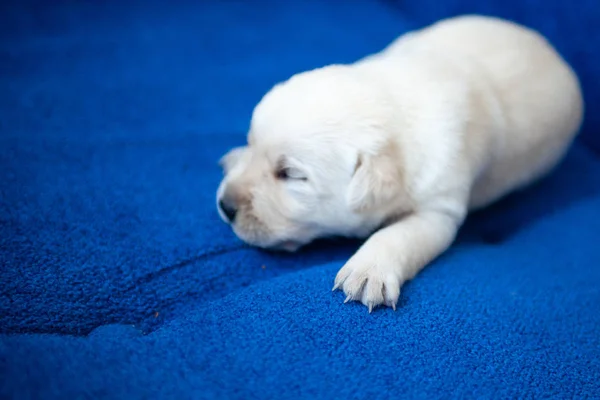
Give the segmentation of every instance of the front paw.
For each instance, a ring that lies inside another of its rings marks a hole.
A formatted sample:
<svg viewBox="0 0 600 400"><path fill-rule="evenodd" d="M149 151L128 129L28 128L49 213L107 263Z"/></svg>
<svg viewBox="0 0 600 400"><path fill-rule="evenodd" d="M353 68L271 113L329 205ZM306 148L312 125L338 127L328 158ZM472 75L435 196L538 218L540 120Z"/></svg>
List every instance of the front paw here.
<svg viewBox="0 0 600 400"><path fill-rule="evenodd" d="M359 301L369 308L369 314L376 306L383 305L396 309L401 287L405 280L399 275L400 265L395 265L394 258L385 256L385 252L372 251L367 247L361 249L341 268L336 277L333 290L342 289L347 296L344 302L353 301Z"/></svg>

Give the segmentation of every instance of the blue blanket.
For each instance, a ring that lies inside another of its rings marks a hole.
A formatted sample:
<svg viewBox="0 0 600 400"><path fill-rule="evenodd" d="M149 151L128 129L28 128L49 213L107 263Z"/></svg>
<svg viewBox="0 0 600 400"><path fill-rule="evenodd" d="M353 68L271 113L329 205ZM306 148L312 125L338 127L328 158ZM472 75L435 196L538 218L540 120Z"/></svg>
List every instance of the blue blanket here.
<svg viewBox="0 0 600 400"><path fill-rule="evenodd" d="M1 2L0 17L0 397L12 399L141 398L165 399L236 398L242 399L435 398L600 397L600 13L598 0L557 0L281 1L239 2L213 1L25 1ZM545 33L580 75L587 103L586 121L580 137L561 166L544 181L470 217L454 246L403 289L398 310L378 309L370 315L361 304L343 304L343 293L330 291L335 274L360 243L352 241L321 241L294 255L268 253L243 245L216 215L214 196L221 174L216 161L230 147L243 143L252 108L271 86L297 72L335 62L349 62L382 48L399 34L440 18L466 12L493 14L525 23Z"/></svg>

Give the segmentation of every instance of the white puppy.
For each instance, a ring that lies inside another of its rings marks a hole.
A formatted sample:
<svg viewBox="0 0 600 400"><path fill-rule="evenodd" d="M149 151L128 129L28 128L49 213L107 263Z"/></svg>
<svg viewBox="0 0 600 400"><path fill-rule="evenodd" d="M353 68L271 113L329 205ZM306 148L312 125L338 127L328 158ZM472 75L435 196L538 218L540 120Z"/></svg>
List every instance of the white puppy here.
<svg viewBox="0 0 600 400"><path fill-rule="evenodd" d="M510 22L482 16L463 16L439 22L429 27L403 35L383 51L350 65L333 65L296 75L268 92L254 110L246 147L233 149L221 159L225 175L217 193L218 211L243 241L260 247L294 250L321 236L370 237L338 273L333 287L344 290L348 300L359 300L370 309L383 304L395 308L401 286L451 245L468 211L487 205L545 175L561 160L579 129L583 115L583 102L577 76L544 38L536 32Z"/></svg>

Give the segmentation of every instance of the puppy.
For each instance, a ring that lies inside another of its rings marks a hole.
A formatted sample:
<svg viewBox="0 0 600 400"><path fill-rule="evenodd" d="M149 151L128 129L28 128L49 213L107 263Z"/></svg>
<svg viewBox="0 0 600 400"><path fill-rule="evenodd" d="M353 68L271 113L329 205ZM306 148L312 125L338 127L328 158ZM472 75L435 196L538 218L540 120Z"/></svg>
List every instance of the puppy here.
<svg viewBox="0 0 600 400"><path fill-rule="evenodd" d="M583 115L583 102L578 79L570 67L540 34L511 22L484 16L463 16L445 20L401 36L384 50L350 65L332 65L296 75L271 89L254 109L246 146L233 149L220 160L225 176L216 194L219 213L241 240L258 247L293 251L321 236L369 237L337 274L333 290L342 289L347 296L346 301L361 301L370 311L379 304L396 308L401 286L451 245L468 212L485 206L547 174L560 161L579 130Z"/></svg>

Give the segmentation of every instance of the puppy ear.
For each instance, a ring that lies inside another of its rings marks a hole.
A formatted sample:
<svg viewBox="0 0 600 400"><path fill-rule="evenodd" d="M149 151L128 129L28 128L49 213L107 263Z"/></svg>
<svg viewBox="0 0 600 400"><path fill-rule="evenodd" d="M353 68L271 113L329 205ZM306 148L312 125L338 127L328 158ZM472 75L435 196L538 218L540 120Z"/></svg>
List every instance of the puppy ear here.
<svg viewBox="0 0 600 400"><path fill-rule="evenodd" d="M391 201L395 203L405 201L405 194L399 160L386 152L382 154L376 155L359 154L354 174L350 183L346 197L349 207L354 211L360 213L367 212L388 206Z"/></svg>
<svg viewBox="0 0 600 400"><path fill-rule="evenodd" d="M232 149L228 152L219 160L219 164L225 173L228 173L235 165L239 161L242 156L247 150L247 146L241 146Z"/></svg>

